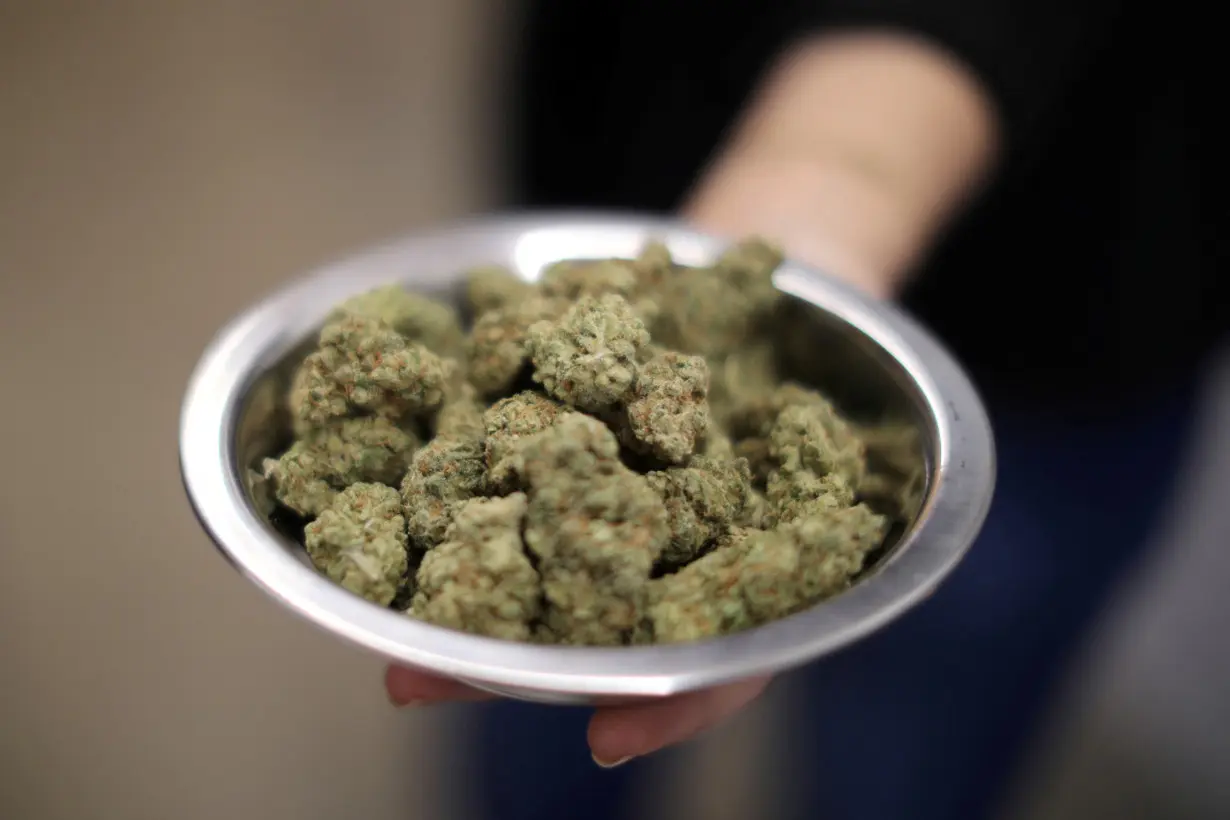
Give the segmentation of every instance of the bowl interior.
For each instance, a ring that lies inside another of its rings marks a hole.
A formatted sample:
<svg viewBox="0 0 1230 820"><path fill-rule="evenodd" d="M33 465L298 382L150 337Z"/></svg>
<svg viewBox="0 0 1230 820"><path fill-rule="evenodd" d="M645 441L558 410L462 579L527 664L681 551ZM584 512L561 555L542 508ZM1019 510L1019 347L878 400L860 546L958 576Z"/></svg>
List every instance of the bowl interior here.
<svg viewBox="0 0 1230 820"><path fill-rule="evenodd" d="M816 388L830 397L845 417L859 425L886 425L913 432L911 444L894 452L895 467L925 476L923 490L892 511L899 522L860 576L860 582L892 557L918 519L926 500L937 441L936 421L916 381L892 353L852 323L789 292L789 279L778 284L787 295L773 333L778 366L784 377ZM262 363L241 395L230 468L235 479L243 484L251 510L262 518L283 548L307 564L301 540L303 522L274 505L255 476L265 458L275 457L288 446L292 438L285 400L295 368L313 348L329 305L318 305L315 314L299 314L296 329ZM462 306L461 267L409 270L376 284L393 283ZM508 265L529 282L537 277L542 263L581 257L562 253L536 256L527 268L515 258L487 260ZM368 277L350 291L358 292L372 285Z"/></svg>

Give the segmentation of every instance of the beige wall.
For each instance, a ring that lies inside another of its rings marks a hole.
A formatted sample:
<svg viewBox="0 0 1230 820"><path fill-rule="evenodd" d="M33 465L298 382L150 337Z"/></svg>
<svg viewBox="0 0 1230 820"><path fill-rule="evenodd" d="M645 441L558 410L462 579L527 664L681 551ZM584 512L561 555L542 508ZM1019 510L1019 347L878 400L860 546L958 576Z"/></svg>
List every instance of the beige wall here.
<svg viewBox="0 0 1230 820"><path fill-rule="evenodd" d="M490 72L483 60L499 4L473 0L363 0L359 2L13 2L0 3L0 448L6 469L0 470L0 817L7 818L398 818L433 817L430 768L439 715L395 715L383 699L377 662L293 619L231 571L196 528L177 478L176 421L181 392L197 354L218 325L252 298L310 265L415 225L479 208L491 197L485 148Z"/></svg>

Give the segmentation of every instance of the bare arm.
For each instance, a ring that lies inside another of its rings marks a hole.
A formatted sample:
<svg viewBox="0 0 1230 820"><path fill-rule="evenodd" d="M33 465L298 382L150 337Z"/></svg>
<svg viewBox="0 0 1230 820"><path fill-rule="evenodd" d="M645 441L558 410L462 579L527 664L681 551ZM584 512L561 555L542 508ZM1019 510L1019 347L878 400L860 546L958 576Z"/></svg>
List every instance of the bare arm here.
<svg viewBox="0 0 1230 820"><path fill-rule="evenodd" d="M992 166L997 153L997 126L990 102L977 80L961 65L937 48L903 34L869 32L818 36L802 42L780 62L689 199L684 215L704 229L727 235L761 231L784 242L790 252L881 296L892 296L935 235L969 197Z"/></svg>

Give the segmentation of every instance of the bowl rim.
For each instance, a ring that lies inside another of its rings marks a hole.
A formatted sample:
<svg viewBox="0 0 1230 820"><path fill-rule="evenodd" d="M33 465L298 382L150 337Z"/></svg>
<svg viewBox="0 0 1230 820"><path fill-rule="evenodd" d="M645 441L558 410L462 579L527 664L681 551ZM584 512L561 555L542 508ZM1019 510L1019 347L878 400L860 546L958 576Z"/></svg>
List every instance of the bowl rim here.
<svg viewBox="0 0 1230 820"><path fill-rule="evenodd" d="M543 646L492 639L433 626L371 604L329 581L292 555L250 503L235 465L236 429L245 395L264 366L302 340L302 328L318 324L328 310L347 295L390 280L370 273L400 256L427 258L446 265L451 248L517 245L518 258L489 260L521 267L535 264L533 253L560 257L548 250L551 238L569 237L581 248L586 237L603 237L632 250L647 238L662 239L685 264L703 263L732 240L696 232L677 220L615 213L572 211L486 216L423 229L317 268L279 288L225 325L205 348L187 386L180 415L179 452L182 480L194 513L223 556L256 586L311 623L398 663L484 686L588 697L656 697L787 670L848 645L889 623L930 595L966 554L986 518L994 490L996 466L992 429L981 400L965 372L944 347L898 307L874 299L815 268L787 258L774 276L777 286L855 326L894 358L913 380L931 413L936 435L931 491L914 528L906 534L891 558L846 592L792 616L740 633L693 643L611 648ZM288 317L299 323L299 331L287 328Z"/></svg>

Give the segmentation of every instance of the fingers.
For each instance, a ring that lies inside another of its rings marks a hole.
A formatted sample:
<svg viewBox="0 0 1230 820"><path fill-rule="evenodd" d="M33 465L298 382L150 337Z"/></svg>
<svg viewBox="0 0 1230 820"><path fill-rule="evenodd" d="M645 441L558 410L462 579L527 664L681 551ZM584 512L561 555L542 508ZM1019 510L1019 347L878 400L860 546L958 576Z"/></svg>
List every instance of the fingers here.
<svg viewBox="0 0 1230 820"><path fill-rule="evenodd" d="M604 708L597 711L589 726L589 742L595 761L607 768L691 738L739 711L763 692L770 679L763 677L698 692L689 693L642 705Z"/></svg>
<svg viewBox="0 0 1230 820"><path fill-rule="evenodd" d="M397 706L407 706L448 701L477 701L493 699L494 695L472 688L461 683L398 666L389 666L385 673L385 688L390 701Z"/></svg>
<svg viewBox="0 0 1230 820"><path fill-rule="evenodd" d="M598 709L590 723L588 737L593 757L599 765L610 767L689 739L733 715L762 693L771 679L764 677L639 705ZM385 687L390 701L398 707L444 702L491 700L496 696L457 682L399 666L389 666L385 674Z"/></svg>

